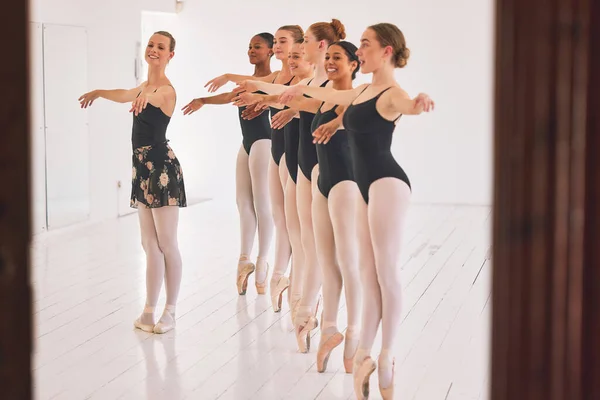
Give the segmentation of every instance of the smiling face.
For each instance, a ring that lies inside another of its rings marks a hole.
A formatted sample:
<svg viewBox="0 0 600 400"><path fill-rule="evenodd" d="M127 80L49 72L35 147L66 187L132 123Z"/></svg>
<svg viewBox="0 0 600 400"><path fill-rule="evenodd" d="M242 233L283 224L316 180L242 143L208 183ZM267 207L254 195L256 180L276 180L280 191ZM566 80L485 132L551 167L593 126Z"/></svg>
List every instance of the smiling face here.
<svg viewBox="0 0 600 400"><path fill-rule="evenodd" d="M171 38L159 34L155 34L149 39L145 54L145 59L147 63L151 66L161 67L165 67L169 61L174 55L174 53L171 49Z"/></svg>
<svg viewBox="0 0 600 400"><path fill-rule="evenodd" d="M308 74L312 68L312 64L305 59L305 55L302 48L302 44L297 43L293 45L291 50L289 54L289 66L291 71L293 75L298 76L304 76Z"/></svg>
<svg viewBox="0 0 600 400"><path fill-rule="evenodd" d="M276 58L279 60L287 59L293 45L294 40L291 33L285 30L278 30L275 35L273 49Z"/></svg>
<svg viewBox="0 0 600 400"><path fill-rule="evenodd" d="M268 47L267 42L261 37L257 35L252 38L249 45L248 54L249 60L252 65L268 62L272 54L272 49Z"/></svg>
<svg viewBox="0 0 600 400"><path fill-rule="evenodd" d="M334 44L334 45L329 46L325 58L325 67L328 76L328 80L334 81L334 82L348 79L352 79L352 76L357 66L357 61L352 61L348 56L346 50L339 45Z"/></svg>
<svg viewBox="0 0 600 400"><path fill-rule="evenodd" d="M371 29L367 29L363 34L361 38L361 44L356 54L358 56L362 72L366 74L371 73L381 68L385 64L386 52L388 53L392 50L387 45L387 49L381 46L378 40L375 32Z"/></svg>

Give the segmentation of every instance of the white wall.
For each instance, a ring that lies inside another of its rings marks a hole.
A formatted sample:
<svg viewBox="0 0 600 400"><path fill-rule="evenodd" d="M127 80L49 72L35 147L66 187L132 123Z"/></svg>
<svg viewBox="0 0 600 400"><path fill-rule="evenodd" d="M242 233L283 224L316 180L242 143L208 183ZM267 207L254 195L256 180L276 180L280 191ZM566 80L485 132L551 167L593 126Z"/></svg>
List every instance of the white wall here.
<svg viewBox="0 0 600 400"><path fill-rule="evenodd" d="M30 0L30 21L52 24L83 26L88 29L88 84L89 90L97 88L129 88L135 86L134 68L135 43L140 40L141 20L141 10L175 12L175 0L103 0L102 2L90 0ZM91 209L90 220L94 221L116 217L118 213L118 194L117 181L124 176L130 176L131 166L131 116L126 105L114 104L104 101L97 101L88 112L90 145L91 191ZM130 191L130 183L128 179L123 184L123 190Z"/></svg>
<svg viewBox="0 0 600 400"><path fill-rule="evenodd" d="M326 21L333 17L340 19L346 26L349 40L357 44L364 29L371 23L390 22L397 24L404 33L412 55L406 68L397 72L399 83L413 95L426 91L436 102L436 111L430 115L404 118L397 127L393 151L411 178L415 202L484 204L491 204L492 162L492 132L494 25L494 0L425 0L417 2L381 1L369 8L352 6L345 0L309 0L274 8L272 2L231 0L226 2L187 2L176 18L178 47L170 71L178 92L180 106L192 98L206 95L203 85L211 78L225 72L252 73L246 54L247 44L252 35L261 31L273 32L282 24L299 24L306 29L312 22ZM170 133L184 166L188 188L233 202L235 156L242 136L233 106L209 106L190 117L174 117ZM356 82L362 82L371 78L363 75Z"/></svg>

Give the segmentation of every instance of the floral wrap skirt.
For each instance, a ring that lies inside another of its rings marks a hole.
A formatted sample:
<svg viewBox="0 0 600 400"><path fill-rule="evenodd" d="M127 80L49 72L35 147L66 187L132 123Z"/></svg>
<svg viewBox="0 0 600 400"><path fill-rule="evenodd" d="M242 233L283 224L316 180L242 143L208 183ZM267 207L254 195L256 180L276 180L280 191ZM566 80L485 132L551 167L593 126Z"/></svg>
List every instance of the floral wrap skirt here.
<svg viewBox="0 0 600 400"><path fill-rule="evenodd" d="M149 208L159 208L165 206L187 207L187 204L182 169L179 162L170 146L166 142L155 145L136 148L133 152L132 163L132 188L130 206L137 209L140 203Z"/></svg>

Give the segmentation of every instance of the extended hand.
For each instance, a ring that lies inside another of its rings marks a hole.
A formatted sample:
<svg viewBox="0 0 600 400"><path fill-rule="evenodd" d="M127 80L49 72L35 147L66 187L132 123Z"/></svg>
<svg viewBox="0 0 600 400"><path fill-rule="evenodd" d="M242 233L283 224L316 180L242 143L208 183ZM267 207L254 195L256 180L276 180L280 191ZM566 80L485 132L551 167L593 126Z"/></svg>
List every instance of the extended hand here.
<svg viewBox="0 0 600 400"><path fill-rule="evenodd" d="M426 94L422 93L420 93L415 99L416 102L415 107L419 108L419 106L423 107L423 111L427 112L432 111L434 110L435 104L433 100Z"/></svg>
<svg viewBox="0 0 600 400"><path fill-rule="evenodd" d="M244 80L246 81L239 82L237 87L233 89L233 92L237 94L237 93L248 92L254 92L258 90L258 89L254 81L248 80Z"/></svg>
<svg viewBox="0 0 600 400"><path fill-rule="evenodd" d="M252 104L248 106L247 106L242 113L242 118L246 120L251 120L262 114L265 110L263 109L257 109L256 104Z"/></svg>
<svg viewBox="0 0 600 400"><path fill-rule="evenodd" d="M201 108L204 104L204 102L199 98L193 100L192 101L182 108L184 116L185 115L189 115L195 112Z"/></svg>
<svg viewBox="0 0 600 400"><path fill-rule="evenodd" d="M277 114L273 116L271 121L271 125L273 129L281 129L291 121L296 113L296 111L291 109L287 109L277 113Z"/></svg>
<svg viewBox="0 0 600 400"><path fill-rule="evenodd" d="M208 91L212 93L213 92L214 92L224 85L229 82L229 80L226 75L222 75L220 76L215 78L211 80L204 86L206 88L208 85Z"/></svg>
<svg viewBox="0 0 600 400"><path fill-rule="evenodd" d="M99 96L98 92L95 90L90 92L86 93L79 98L78 101L80 102L81 108L86 108L92 105L93 103Z"/></svg>
<svg viewBox="0 0 600 400"><path fill-rule="evenodd" d="M284 91L280 96L278 102L281 104L286 104L286 105L295 98L302 95L302 91L300 87L296 86L292 86Z"/></svg>
<svg viewBox="0 0 600 400"><path fill-rule="evenodd" d="M142 93L132 102L132 106L129 112L133 112L136 116L140 114L146 107L149 101L149 95Z"/></svg>
<svg viewBox="0 0 600 400"><path fill-rule="evenodd" d="M246 106L257 103L260 99L260 97L251 93L247 92L245 92L238 94L233 100L233 105L240 107L242 106Z"/></svg>
<svg viewBox="0 0 600 400"><path fill-rule="evenodd" d="M320 125L313 133L314 138L313 143L325 144L329 142L332 136L336 133L340 126L340 124L336 119L325 124Z"/></svg>

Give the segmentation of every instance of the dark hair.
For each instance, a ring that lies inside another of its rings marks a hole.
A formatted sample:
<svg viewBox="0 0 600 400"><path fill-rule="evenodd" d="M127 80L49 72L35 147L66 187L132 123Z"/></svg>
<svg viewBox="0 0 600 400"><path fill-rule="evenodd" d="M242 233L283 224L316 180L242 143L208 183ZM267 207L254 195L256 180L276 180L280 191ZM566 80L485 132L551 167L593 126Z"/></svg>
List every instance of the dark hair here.
<svg viewBox="0 0 600 400"><path fill-rule="evenodd" d="M174 51L176 43L175 39L169 32L163 31L158 31L153 34L156 34L167 37L170 40L169 51L172 52Z"/></svg>
<svg viewBox="0 0 600 400"><path fill-rule="evenodd" d="M392 62L396 68L401 68L405 67L410 56L410 51L406 46L406 41L404 36L400 29L396 25L388 23L380 23L370 26L367 28L374 31L377 39L382 47L391 46L393 50Z"/></svg>
<svg viewBox="0 0 600 400"><path fill-rule="evenodd" d="M344 25L337 19L332 19L331 23L323 22L318 22L311 25L308 29L315 37L319 41L324 40L331 43L345 39L346 35Z"/></svg>
<svg viewBox="0 0 600 400"><path fill-rule="evenodd" d="M357 62L357 66L352 73L352 80L356 79L356 74L360 68L360 65L358 57L356 53L358 49L353 43L346 41L340 41L329 44L329 47L336 45L342 48L345 52L350 62L355 61Z"/></svg>
<svg viewBox="0 0 600 400"><path fill-rule="evenodd" d="M301 43L302 43L304 39L304 32L302 28L298 25L283 25L285 26L281 26L278 30L284 30L288 32L292 35L293 39L294 44Z"/></svg>
<svg viewBox="0 0 600 400"><path fill-rule="evenodd" d="M273 48L274 38L274 37L271 33L265 32L257 34L256 33L255 37L257 36L261 38L267 43L267 47L269 48Z"/></svg>

